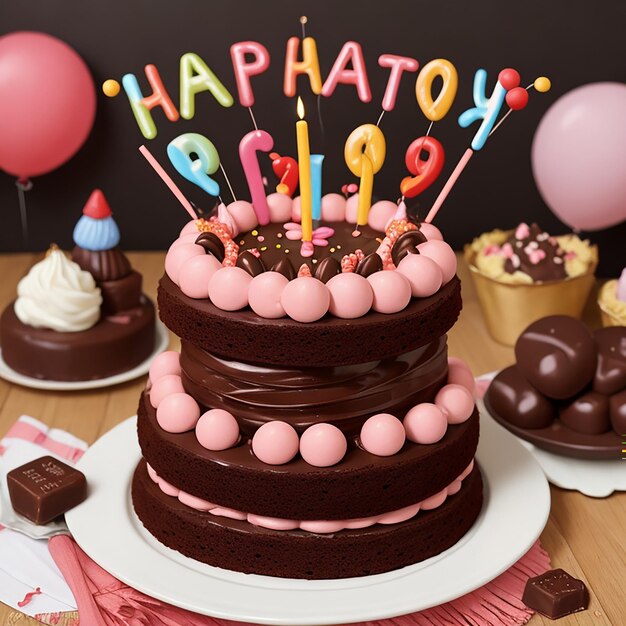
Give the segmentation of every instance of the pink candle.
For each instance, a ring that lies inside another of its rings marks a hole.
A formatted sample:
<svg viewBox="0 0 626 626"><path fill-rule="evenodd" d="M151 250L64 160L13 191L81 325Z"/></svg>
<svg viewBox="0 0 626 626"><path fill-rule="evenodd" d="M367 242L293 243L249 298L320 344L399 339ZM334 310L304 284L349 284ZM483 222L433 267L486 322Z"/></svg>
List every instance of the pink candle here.
<svg viewBox="0 0 626 626"><path fill-rule="evenodd" d="M260 225L266 225L270 222L269 211L264 186L256 152L258 151L269 152L273 147L273 138L265 130L256 130L248 133L241 139L239 146L239 154L242 165L247 181L251 196L251 200Z"/></svg>

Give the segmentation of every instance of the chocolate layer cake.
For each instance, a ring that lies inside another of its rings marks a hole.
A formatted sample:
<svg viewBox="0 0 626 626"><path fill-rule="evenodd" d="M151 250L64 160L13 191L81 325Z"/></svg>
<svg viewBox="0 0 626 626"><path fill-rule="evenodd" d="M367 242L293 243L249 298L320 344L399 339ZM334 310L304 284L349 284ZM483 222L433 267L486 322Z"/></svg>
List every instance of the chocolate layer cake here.
<svg viewBox="0 0 626 626"><path fill-rule="evenodd" d="M149 382L138 408L138 436L143 456L133 478L132 499L138 518L160 542L202 562L243 572L293 578L343 578L389 571L426 559L454 545L473 525L482 505L482 479L474 460L480 423L473 399L474 381L465 363L448 358L446 335L461 310L460 284L455 275L456 258L434 226L416 223L393 203L370 210L376 219L355 236L354 225L334 219L321 222L309 247L303 241L296 215L284 213L284 199L269 197L271 223L261 227L241 201L220 209L214 218L189 223L169 250L158 296L161 320L181 337L181 353L163 353L152 365Z"/></svg>

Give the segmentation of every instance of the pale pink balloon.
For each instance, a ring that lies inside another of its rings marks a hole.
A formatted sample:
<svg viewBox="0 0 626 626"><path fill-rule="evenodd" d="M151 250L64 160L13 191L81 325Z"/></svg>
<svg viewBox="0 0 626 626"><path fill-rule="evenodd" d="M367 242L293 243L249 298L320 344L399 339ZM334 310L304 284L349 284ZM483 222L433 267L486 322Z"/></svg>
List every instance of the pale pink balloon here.
<svg viewBox="0 0 626 626"><path fill-rule="evenodd" d="M443 241L443 236L441 232L437 227L430 223L424 222L420 224L420 228L421 233L425 236L427 240L436 240Z"/></svg>
<svg viewBox="0 0 626 626"><path fill-rule="evenodd" d="M292 209L291 220L299 224L301 220L301 205L300 196L295 196L292 201Z"/></svg>
<svg viewBox="0 0 626 626"><path fill-rule="evenodd" d="M164 351L154 358L149 370L149 380L153 385L160 377L172 374L179 375L181 374L180 358L180 353L175 351Z"/></svg>
<svg viewBox="0 0 626 626"><path fill-rule="evenodd" d="M254 95L251 84L250 77L263 73L268 69L270 62L270 56L268 51L262 44L252 41L245 41L232 44L230 49L234 72L236 80L240 102L243 107L250 107L255 103Z"/></svg>
<svg viewBox="0 0 626 626"><path fill-rule="evenodd" d="M345 319L354 319L363 316L371 309L374 297L372 287L366 278L357 274L345 272L332 277L325 285L330 293L330 299L329 310L331 314L337 317Z"/></svg>
<svg viewBox="0 0 626 626"><path fill-rule="evenodd" d="M368 223L370 227L384 234L386 224L393 216L398 208L395 203L387 200L383 200L377 202L372 205L368 214Z"/></svg>
<svg viewBox="0 0 626 626"><path fill-rule="evenodd" d="M279 421L273 421L264 423L255 433L252 440L252 450L257 457L263 462L272 465L282 465L292 460L297 453L299 448L299 440L298 435L294 428L285 422Z"/></svg>
<svg viewBox="0 0 626 626"><path fill-rule="evenodd" d="M192 220L187 222L184 227L180 230L179 236L190 234L196 234L197 237L200 233L198 230L196 223L196 220Z"/></svg>
<svg viewBox="0 0 626 626"><path fill-rule="evenodd" d="M358 198L359 194L355 193L347 199L346 204L345 221L351 224L356 224L357 220L358 208Z"/></svg>
<svg viewBox="0 0 626 626"><path fill-rule="evenodd" d="M366 451L378 456L390 456L395 454L401 450L404 444L406 435L402 422L393 415L381 413L370 417L364 424L361 430L360 437L361 444Z"/></svg>
<svg viewBox="0 0 626 626"><path fill-rule="evenodd" d="M281 304L288 316L297 321L304 323L308 323L316 321L320 319L327 313L330 303L330 292L322 282L315 278L303 276L295 279L289 282L285 287L281 295Z"/></svg>
<svg viewBox="0 0 626 626"><path fill-rule="evenodd" d="M347 443L346 438L340 429L330 424L322 423L318 423L308 428L303 434L300 439L300 453L304 460L311 465L318 467L328 467L337 464L344 457L347 450Z"/></svg>
<svg viewBox="0 0 626 626"><path fill-rule="evenodd" d="M453 384L458 384L464 387L473 394L475 393L476 383L473 375L468 365L461 359L457 357L448 357L448 383Z"/></svg>
<svg viewBox="0 0 626 626"><path fill-rule="evenodd" d="M435 398L435 404L447 414L447 419L449 424L459 424L465 422L472 414L475 408L473 394L463 386L456 384L446 384L438 393Z"/></svg>
<svg viewBox="0 0 626 626"><path fill-rule="evenodd" d="M186 261L195 256L206 255L205 250L200 246L193 243L182 243L178 244L174 242L167 252L165 262L165 271L171 280L178 285L180 268Z"/></svg>
<svg viewBox="0 0 626 626"><path fill-rule="evenodd" d="M252 277L244 270L238 267L223 267L214 273L209 282L209 287L208 291L211 302L221 310L230 311L240 310L248 305L248 290Z"/></svg>
<svg viewBox="0 0 626 626"><path fill-rule="evenodd" d="M231 448L236 445L240 437L239 425L236 419L230 412L220 409L211 409L203 414L199 419L196 425L195 431L197 440L204 448L214 451L219 451Z"/></svg>
<svg viewBox="0 0 626 626"><path fill-rule="evenodd" d="M200 409L196 401L189 395L185 393L173 393L165 397L160 403L156 411L156 418L161 428L167 432L174 433L180 433L192 430L195 426L200 416Z"/></svg>
<svg viewBox="0 0 626 626"><path fill-rule="evenodd" d="M291 221L292 211L292 199L288 195L280 193L273 193L267 196L267 203L269 208L270 222L273 223L285 223Z"/></svg>
<svg viewBox="0 0 626 626"><path fill-rule="evenodd" d="M190 298L199 299L208 298L208 286L211 278L222 266L220 262L211 254L206 254L203 256L194 256L183 263L179 271L179 285L182 292Z"/></svg>
<svg viewBox="0 0 626 626"><path fill-rule="evenodd" d="M404 309L408 304L411 298L411 286L407 278L397 271L389 270L376 272L366 278L373 290L373 302L372 307L375 311L388 314L395 313Z"/></svg>
<svg viewBox="0 0 626 626"><path fill-rule="evenodd" d="M435 404L429 403L421 403L409 410L405 417L403 422L407 438L414 443L427 445L435 443L441 440L446 433L448 424L446 416Z"/></svg>
<svg viewBox="0 0 626 626"><path fill-rule="evenodd" d="M407 254L400 262L396 270L407 278L411 286L411 293L413 297L428 297L436 293L441 286L443 278L442 272L438 264L430 258L421 254Z"/></svg>
<svg viewBox="0 0 626 626"><path fill-rule="evenodd" d="M249 304L253 311L261 317L268 319L276 319L285 316L286 312L281 303L281 297L283 292L289 281L284 275L278 272L268 271L254 277L250 283L248 291L248 298Z"/></svg>
<svg viewBox="0 0 626 626"><path fill-rule="evenodd" d="M258 225L258 220L252 204L249 202L240 200L231 203L226 208L234 220L240 232L250 231Z"/></svg>
<svg viewBox="0 0 626 626"><path fill-rule="evenodd" d="M447 284L455 275L457 266L457 259L455 254L451 247L446 242L437 240L430 240L420 244L417 247L420 254L430 258L439 266L442 272L443 284Z"/></svg>
<svg viewBox="0 0 626 626"><path fill-rule="evenodd" d="M330 193L323 196L321 202L321 212L322 220L326 222L341 222L345 221L346 205L346 200L343 195L335 193Z"/></svg>
<svg viewBox="0 0 626 626"><path fill-rule="evenodd" d="M182 380L180 376L175 374L169 374L159 378L152 386L149 393L150 398L150 402L153 408L157 408L165 397L174 393L184 393L185 391L182 384Z"/></svg>

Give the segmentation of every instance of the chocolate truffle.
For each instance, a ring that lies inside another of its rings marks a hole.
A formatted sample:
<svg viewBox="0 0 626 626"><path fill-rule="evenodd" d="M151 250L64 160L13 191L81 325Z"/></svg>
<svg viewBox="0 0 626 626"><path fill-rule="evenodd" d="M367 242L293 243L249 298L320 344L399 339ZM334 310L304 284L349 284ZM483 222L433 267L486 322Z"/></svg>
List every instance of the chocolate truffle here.
<svg viewBox="0 0 626 626"><path fill-rule="evenodd" d="M576 612L584 610L589 606L589 591L582 581L573 577L562 569L555 569L529 579L525 587L522 600L528 607L551 619L557 619Z"/></svg>
<svg viewBox="0 0 626 626"><path fill-rule="evenodd" d="M620 326L601 328L593 333L597 345L598 353L597 367L593 383L594 390L607 395L612 395L626 388L626 327Z"/></svg>
<svg viewBox="0 0 626 626"><path fill-rule="evenodd" d="M596 435L609 431L611 428L609 416L609 397L594 391L590 391L578 397L572 402L562 407L560 411L560 420L562 424L575 431L583 434Z"/></svg>
<svg viewBox="0 0 626 626"><path fill-rule="evenodd" d="M529 384L515 365L502 370L493 380L487 391L486 398L492 410L498 415L512 424L521 428L534 429L548 427L557 415L556 409L552 402L540 393Z"/></svg>
<svg viewBox="0 0 626 626"><path fill-rule="evenodd" d="M597 358L596 345L591 331L580 321L568 316L548 316L537 321L530 325L519 338L515 347L515 353L519 369L530 383L543 394L554 399L568 399L580 392L591 382L596 371Z"/></svg>
<svg viewBox="0 0 626 626"><path fill-rule="evenodd" d="M619 435L626 436L626 390L625 390L610 397L609 402L609 410L610 420L613 430Z"/></svg>

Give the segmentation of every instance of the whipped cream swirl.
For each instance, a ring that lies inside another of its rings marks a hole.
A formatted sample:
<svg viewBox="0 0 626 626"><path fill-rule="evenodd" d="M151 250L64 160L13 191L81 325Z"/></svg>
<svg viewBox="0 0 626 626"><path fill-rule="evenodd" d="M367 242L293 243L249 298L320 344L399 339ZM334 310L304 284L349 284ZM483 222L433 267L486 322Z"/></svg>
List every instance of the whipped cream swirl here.
<svg viewBox="0 0 626 626"><path fill-rule="evenodd" d="M22 323L38 328L48 328L61 332L79 332L90 328L96 324L100 318L101 294L91 274L83 270L56 247L52 247L43 260L33 266L27 275L19 282L17 290L18 296L14 306L17 317Z"/></svg>

